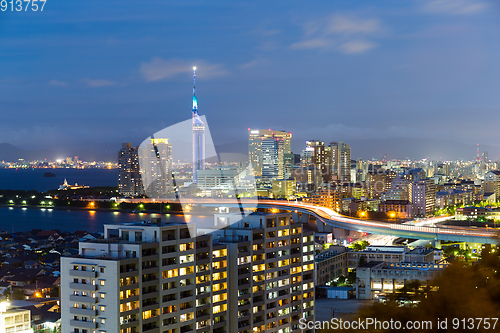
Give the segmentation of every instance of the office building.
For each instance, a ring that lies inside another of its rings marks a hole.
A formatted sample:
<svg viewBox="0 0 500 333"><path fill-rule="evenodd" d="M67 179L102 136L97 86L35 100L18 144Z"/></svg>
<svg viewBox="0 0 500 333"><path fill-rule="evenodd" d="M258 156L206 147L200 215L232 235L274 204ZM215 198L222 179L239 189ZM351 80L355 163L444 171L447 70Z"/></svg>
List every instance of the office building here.
<svg viewBox="0 0 500 333"><path fill-rule="evenodd" d="M280 131L276 131L269 129L249 129L249 161L251 162L255 177L263 177L263 153L262 146L264 140L278 140L282 141L281 147L282 151L278 153L278 157L280 156L284 159L285 154L291 154L291 140L292 134L289 132ZM268 141L266 145L271 145ZM284 165L283 161L280 162Z"/></svg>
<svg viewBox="0 0 500 333"><path fill-rule="evenodd" d="M303 200L319 206L328 208L338 212L340 212L342 199L341 188L338 186L331 186L333 187L323 188L318 190L311 194L309 198L304 198Z"/></svg>
<svg viewBox="0 0 500 333"><path fill-rule="evenodd" d="M413 206L410 201L406 200L386 200L378 205L378 209L379 211L387 214L389 218L394 219L408 219L413 217Z"/></svg>
<svg viewBox="0 0 500 333"><path fill-rule="evenodd" d="M296 183L295 179L282 179L280 180L273 180L272 183L272 189L273 197L278 198L287 198L293 196L296 190Z"/></svg>
<svg viewBox="0 0 500 333"><path fill-rule="evenodd" d="M329 250L318 254L315 258L316 266L316 279L317 285L330 285L333 281L341 276L347 277L348 273L347 262L347 255L346 248L342 246L330 246Z"/></svg>
<svg viewBox="0 0 500 333"><path fill-rule="evenodd" d="M372 245L361 251L349 251L347 257L347 268L355 268L359 265L361 257L363 257L363 261L367 263L375 261L380 262L392 263L409 262L427 262L431 263L435 261L435 250L428 248L416 248L411 250L405 246L394 246Z"/></svg>
<svg viewBox="0 0 500 333"><path fill-rule="evenodd" d="M425 286L442 272L447 265L443 264L423 263L390 263L378 261L374 261L364 264L356 269L356 294L358 299L372 299L376 298L383 293L392 293L398 289L402 288L410 282L416 280Z"/></svg>
<svg viewBox="0 0 500 333"><path fill-rule="evenodd" d="M118 190L121 196L138 196L143 195L143 187L140 170L139 162L138 147L132 147L131 143L122 143L122 148L118 153Z"/></svg>
<svg viewBox="0 0 500 333"><path fill-rule="evenodd" d="M332 142L329 144L330 152L330 170L331 180L342 183L351 183L351 150L348 144L341 142Z"/></svg>
<svg viewBox="0 0 500 333"><path fill-rule="evenodd" d="M263 139L261 144L262 164L262 172L261 176L263 180L267 180L269 181L277 179L284 179L284 139L277 137L272 137L274 138Z"/></svg>
<svg viewBox="0 0 500 333"><path fill-rule="evenodd" d="M152 138L144 142L139 148L139 158L141 166L141 175L145 194L149 197L156 198L172 195L173 188L172 167L172 146L167 138Z"/></svg>
<svg viewBox="0 0 500 333"><path fill-rule="evenodd" d="M298 167L294 167L291 171L291 178L296 180L297 186L299 191L312 192L316 191L321 185L323 180L322 176L319 170L313 167L304 167L306 168Z"/></svg>
<svg viewBox="0 0 500 333"><path fill-rule="evenodd" d="M197 185L200 190L225 191L233 191L237 185L238 179L238 173L236 167L224 166L220 166L212 169L198 170L198 181Z"/></svg>

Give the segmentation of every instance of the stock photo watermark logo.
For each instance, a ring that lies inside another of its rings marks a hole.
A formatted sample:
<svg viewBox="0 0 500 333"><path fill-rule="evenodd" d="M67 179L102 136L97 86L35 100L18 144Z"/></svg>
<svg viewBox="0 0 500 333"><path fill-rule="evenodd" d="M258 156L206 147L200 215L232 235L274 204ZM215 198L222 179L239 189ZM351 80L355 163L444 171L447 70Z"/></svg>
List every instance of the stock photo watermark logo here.
<svg viewBox="0 0 500 333"><path fill-rule="evenodd" d="M143 192L148 198L161 202L177 202L181 204L184 214L189 216L188 227L192 236L199 236L228 226L239 221L256 210L258 202L256 195L256 183L253 170L247 159L241 160L240 154L218 154L213 143L206 117L195 115L192 119L181 122L158 131L143 141L140 145L138 151L139 162ZM198 219L196 215L204 215L205 219ZM207 215L213 217L212 222L208 222ZM218 215L225 213L225 217Z"/></svg>

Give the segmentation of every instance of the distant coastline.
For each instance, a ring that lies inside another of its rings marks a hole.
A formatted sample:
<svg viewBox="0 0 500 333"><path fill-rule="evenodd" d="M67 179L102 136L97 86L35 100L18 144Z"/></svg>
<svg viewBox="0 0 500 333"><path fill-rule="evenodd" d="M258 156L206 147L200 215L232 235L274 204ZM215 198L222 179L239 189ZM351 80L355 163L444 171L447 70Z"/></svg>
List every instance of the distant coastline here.
<svg viewBox="0 0 500 333"><path fill-rule="evenodd" d="M151 210L142 210L138 211L133 209L109 208L99 207L92 208L72 206L52 206L30 205L20 205L4 204L0 204L0 208L7 208L11 207L13 208L42 209L65 210L84 211L107 212L119 212L133 214L137 213L152 214L163 214L184 215L184 212L181 210L171 210L167 211Z"/></svg>

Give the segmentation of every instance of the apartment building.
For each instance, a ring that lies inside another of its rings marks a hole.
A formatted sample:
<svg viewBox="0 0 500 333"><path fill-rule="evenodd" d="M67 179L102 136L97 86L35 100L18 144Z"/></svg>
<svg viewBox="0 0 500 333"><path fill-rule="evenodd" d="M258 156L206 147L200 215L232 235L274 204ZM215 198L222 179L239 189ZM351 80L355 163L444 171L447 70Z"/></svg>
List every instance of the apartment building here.
<svg viewBox="0 0 500 333"><path fill-rule="evenodd" d="M162 223L159 219L152 222L128 223L104 226L104 239L79 243L79 256L61 258L61 310L62 332L88 333L105 332L136 333L140 332L169 333L275 332L279 333L302 332L298 327L300 318L314 319L314 236L312 232L303 232L301 224L291 222L289 214L259 214L247 216L243 221L232 224L231 220L241 219L241 215L223 214L215 217L214 224L224 230L195 230L194 225L187 223ZM194 237L197 233L203 236Z"/></svg>
<svg viewBox="0 0 500 333"><path fill-rule="evenodd" d="M33 333L33 329L31 327L31 314L30 310L17 308L12 308L5 302L0 303L0 333Z"/></svg>
<svg viewBox="0 0 500 333"><path fill-rule="evenodd" d="M219 230L214 230L212 234L216 244L223 244L227 245L228 261L228 305L230 316L228 332L248 333L253 332L275 332L279 333L306 332L299 329L299 320L303 318L314 321L314 267L314 233L304 231L302 224L293 222L288 213L269 214L257 212L241 220L241 214L215 214L215 226Z"/></svg>
<svg viewBox="0 0 500 333"><path fill-rule="evenodd" d="M61 258L61 332L89 333L100 332L117 332L124 333L147 332L183 333L192 332L227 332L227 251L225 246L214 246L210 234L193 238L187 224L181 223L162 224L157 220L155 223L130 223L104 226L105 239L79 243L79 256Z"/></svg>

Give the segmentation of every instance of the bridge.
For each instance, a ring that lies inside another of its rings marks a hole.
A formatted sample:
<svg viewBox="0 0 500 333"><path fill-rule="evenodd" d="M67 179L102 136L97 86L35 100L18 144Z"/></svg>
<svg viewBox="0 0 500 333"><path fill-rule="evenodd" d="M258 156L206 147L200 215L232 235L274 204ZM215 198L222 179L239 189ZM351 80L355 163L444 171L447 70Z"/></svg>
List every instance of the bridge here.
<svg viewBox="0 0 500 333"><path fill-rule="evenodd" d="M308 222L301 217L305 214L314 216L316 220L326 225L338 228L374 234L388 235L405 238L424 239L442 241L462 242L486 244L497 244L497 231L494 229L467 229L451 226L447 227L443 226L421 226L449 219L449 217L439 218L433 218L421 221L419 225L403 224L399 224L348 217L340 214L331 209L311 204L294 201L279 200L245 199L238 200L232 199L188 198L183 198L180 200L183 205L222 207L244 207L283 210L290 211L295 221ZM121 199L120 197L119 202L148 202L179 203L178 200L164 199Z"/></svg>
<svg viewBox="0 0 500 333"><path fill-rule="evenodd" d="M405 238L424 239L444 241L465 242L487 244L497 244L497 230L466 229L449 227L434 227L420 226L405 224L398 224L361 219L344 216L328 208L299 202L294 202L275 200L259 200L257 208L278 209L291 211L292 215L299 212L315 216L317 220L327 225L339 228L374 234L390 235ZM449 218L450 217L429 219L421 222L438 222Z"/></svg>

